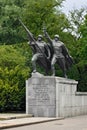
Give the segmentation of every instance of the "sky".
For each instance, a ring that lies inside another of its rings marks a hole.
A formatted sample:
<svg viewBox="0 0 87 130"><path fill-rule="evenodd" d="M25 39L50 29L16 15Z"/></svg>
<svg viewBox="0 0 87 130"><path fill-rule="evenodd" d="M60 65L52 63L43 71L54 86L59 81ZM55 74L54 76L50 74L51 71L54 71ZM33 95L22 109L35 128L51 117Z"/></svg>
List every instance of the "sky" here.
<svg viewBox="0 0 87 130"><path fill-rule="evenodd" d="M80 9L82 7L86 7L87 9L87 0L67 0L63 2L63 4L62 11L66 14L70 13L68 12L74 9Z"/></svg>

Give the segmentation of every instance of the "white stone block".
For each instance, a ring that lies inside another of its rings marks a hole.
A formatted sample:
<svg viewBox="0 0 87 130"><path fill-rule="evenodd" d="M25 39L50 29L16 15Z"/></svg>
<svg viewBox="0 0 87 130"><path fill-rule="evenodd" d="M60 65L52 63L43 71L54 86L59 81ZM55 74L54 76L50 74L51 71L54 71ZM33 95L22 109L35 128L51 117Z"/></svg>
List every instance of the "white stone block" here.
<svg viewBox="0 0 87 130"><path fill-rule="evenodd" d="M26 81L26 113L29 114L33 114L35 116L55 117L59 117L61 116L68 117L76 114L79 113L79 108L77 112L77 110L76 106L80 105L79 104L79 97L76 98L75 93L77 85L77 82L74 80L67 79L58 77L51 76L53 77L48 76L38 75L36 73L36 75L32 77ZM85 99L84 97L83 100ZM85 104L84 102L83 104Z"/></svg>

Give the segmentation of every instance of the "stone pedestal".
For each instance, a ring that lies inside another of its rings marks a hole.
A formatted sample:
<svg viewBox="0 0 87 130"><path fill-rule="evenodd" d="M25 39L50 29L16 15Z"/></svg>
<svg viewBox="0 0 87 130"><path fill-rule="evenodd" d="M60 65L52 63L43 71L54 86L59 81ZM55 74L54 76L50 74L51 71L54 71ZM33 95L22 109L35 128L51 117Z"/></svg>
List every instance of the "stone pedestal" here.
<svg viewBox="0 0 87 130"><path fill-rule="evenodd" d="M44 76L37 73L36 74L32 74L34 75L29 79L26 82L26 113L28 114L32 114L36 117L60 117L62 112L61 113L61 109L65 110L62 108L62 104L64 106L63 104L66 104L61 100L65 100L64 99L61 94L66 95L64 94L69 92L67 91L72 91L74 94L76 90L76 86L77 82L76 81L63 78L51 76ZM70 88L71 86L72 90Z"/></svg>

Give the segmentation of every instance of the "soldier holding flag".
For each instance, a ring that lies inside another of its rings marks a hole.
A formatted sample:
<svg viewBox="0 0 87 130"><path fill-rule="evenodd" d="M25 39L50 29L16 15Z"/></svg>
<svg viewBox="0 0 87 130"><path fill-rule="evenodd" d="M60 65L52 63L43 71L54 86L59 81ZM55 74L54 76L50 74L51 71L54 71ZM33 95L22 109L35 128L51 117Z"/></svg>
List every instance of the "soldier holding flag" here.
<svg viewBox="0 0 87 130"><path fill-rule="evenodd" d="M33 68L33 72L34 74L37 70L36 69L36 63L37 63L45 69L46 73L47 75L48 73L51 69L50 59L49 61L50 57L50 54L51 56L50 51L50 50L48 46L43 40L43 36L42 35L38 35L37 41L33 36L33 35L29 30L23 23L19 18L19 20L21 24L24 28L28 35L29 41L30 42L28 42L32 49L33 53L32 60L31 59Z"/></svg>

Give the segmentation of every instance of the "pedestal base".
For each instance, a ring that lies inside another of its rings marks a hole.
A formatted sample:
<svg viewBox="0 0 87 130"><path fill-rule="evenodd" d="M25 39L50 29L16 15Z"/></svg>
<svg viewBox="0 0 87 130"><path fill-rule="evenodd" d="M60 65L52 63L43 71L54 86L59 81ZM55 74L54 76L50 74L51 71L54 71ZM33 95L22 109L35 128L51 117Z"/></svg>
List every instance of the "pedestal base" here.
<svg viewBox="0 0 87 130"><path fill-rule="evenodd" d="M73 87L74 85L74 89L72 88L74 90L72 90L75 94L76 88L77 81L76 83L76 81L63 78L51 76L46 76L35 74L35 76L33 76L29 79L26 82L26 113L28 114L32 114L36 117L58 117L62 116L60 114L61 103L63 103L60 98L61 95L60 94L65 92L66 90L64 89L71 86ZM68 89L67 91L69 91Z"/></svg>

